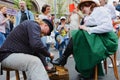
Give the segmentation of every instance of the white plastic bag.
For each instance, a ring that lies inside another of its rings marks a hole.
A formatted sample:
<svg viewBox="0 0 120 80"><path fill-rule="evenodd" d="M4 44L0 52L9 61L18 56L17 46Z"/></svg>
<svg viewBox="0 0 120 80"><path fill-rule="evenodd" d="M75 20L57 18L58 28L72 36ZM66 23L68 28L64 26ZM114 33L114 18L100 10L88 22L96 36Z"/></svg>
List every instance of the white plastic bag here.
<svg viewBox="0 0 120 80"><path fill-rule="evenodd" d="M47 38L46 43L49 44L54 44L55 42L54 32L52 32L50 36L47 36Z"/></svg>

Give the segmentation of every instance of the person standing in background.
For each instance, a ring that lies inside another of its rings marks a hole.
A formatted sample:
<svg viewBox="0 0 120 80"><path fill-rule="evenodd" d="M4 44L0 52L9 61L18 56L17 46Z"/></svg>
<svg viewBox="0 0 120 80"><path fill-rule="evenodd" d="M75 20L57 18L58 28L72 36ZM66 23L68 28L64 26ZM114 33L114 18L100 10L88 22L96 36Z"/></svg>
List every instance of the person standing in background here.
<svg viewBox="0 0 120 80"><path fill-rule="evenodd" d="M70 26L70 30L74 30L79 28L80 22L80 21L83 17L83 16L79 14L79 9L77 7L72 11L74 12L71 12L69 16Z"/></svg>
<svg viewBox="0 0 120 80"><path fill-rule="evenodd" d="M80 22L83 17L84 16L79 13L79 10L76 6L72 12L71 12L69 16L69 20L70 24L69 23L70 29L69 34L70 38L71 36L70 32L73 30L77 30L79 28ZM69 56L72 57L72 56L73 55Z"/></svg>
<svg viewBox="0 0 120 80"><path fill-rule="evenodd" d="M63 52L64 48L66 48L67 44L68 46L69 38L68 34L69 32L69 28L70 30L69 25L66 24L66 17L65 16L61 16L60 21L61 24L57 27L58 35L56 35L56 42L58 45L59 57L61 57Z"/></svg>
<svg viewBox="0 0 120 80"><path fill-rule="evenodd" d="M6 16L5 18L6 10L7 12L7 7L5 6L0 6L0 47L1 47L5 40L5 34L6 32L5 27L8 25L7 22L10 18L8 17L10 16Z"/></svg>
<svg viewBox="0 0 120 80"><path fill-rule="evenodd" d="M112 20L116 19L116 15L115 8L113 5L109 4L108 5L108 0L99 0L100 6L102 6L108 9L106 10L110 13Z"/></svg>
<svg viewBox="0 0 120 80"><path fill-rule="evenodd" d="M6 33L4 34L6 39L6 37L7 37L12 30L14 26L14 24L12 20L13 15L12 17L12 15L4 14L5 17L9 16L11 18L6 22L7 24L5 27Z"/></svg>
<svg viewBox="0 0 120 80"><path fill-rule="evenodd" d="M115 4L113 5L112 4L108 4L108 0L99 0L100 3L100 6L102 6L105 7L111 16L112 21L114 22L116 19L117 18L117 15L116 15L116 9L115 9L115 6L114 6ZM112 64L108 65L108 67L113 67L113 65ZM118 67L119 66L119 62L118 61L116 62ZM113 27L114 31L116 30ZM114 26L113 26L114 27Z"/></svg>
<svg viewBox="0 0 120 80"><path fill-rule="evenodd" d="M46 19L51 21L52 22L50 13L51 9L50 10L50 5L46 4L43 5L41 10L42 14L41 14L37 17L42 20L42 19ZM43 64L48 72L50 72L54 71L53 68L52 68L49 66L48 65L47 60L49 60L49 58L42 55L41 54L41 59L43 63ZM47 39L47 37L50 37L50 35L48 36L42 36L41 39L44 45L47 49L49 52L50 44L45 42L48 40Z"/></svg>
<svg viewBox="0 0 120 80"><path fill-rule="evenodd" d="M47 19L51 20L50 11L51 11L50 6L51 5L45 4L43 5L41 11L43 13L38 16L40 19Z"/></svg>
<svg viewBox="0 0 120 80"><path fill-rule="evenodd" d="M51 20L50 9L50 5L46 4L43 5L41 10L42 14L41 14L37 17L40 19L46 19ZM44 44L47 48L49 51L50 44L46 44L47 36L43 36L42 39L42 40Z"/></svg>
<svg viewBox="0 0 120 80"><path fill-rule="evenodd" d="M20 9L16 15L16 17L15 26L16 26L25 20L34 20L34 16L32 12L31 11L27 9L26 2L24 1L20 1L19 3L19 7Z"/></svg>

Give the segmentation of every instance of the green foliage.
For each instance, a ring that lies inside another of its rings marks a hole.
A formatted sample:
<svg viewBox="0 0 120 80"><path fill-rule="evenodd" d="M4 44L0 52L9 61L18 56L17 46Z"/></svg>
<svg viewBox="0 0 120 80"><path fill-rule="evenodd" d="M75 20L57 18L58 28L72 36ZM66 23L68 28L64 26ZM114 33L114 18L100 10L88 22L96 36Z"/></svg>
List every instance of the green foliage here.
<svg viewBox="0 0 120 80"><path fill-rule="evenodd" d="M19 0L14 0L14 6L15 8L19 8Z"/></svg>
<svg viewBox="0 0 120 80"><path fill-rule="evenodd" d="M31 9L32 7L32 1L30 0L22 0L25 1L28 9ZM14 6L15 8L19 8L19 0L14 0Z"/></svg>
<svg viewBox="0 0 120 80"><path fill-rule="evenodd" d="M65 14L66 10L66 9L67 8L63 7L66 0L57 0L57 13L58 11L57 17L59 18Z"/></svg>
<svg viewBox="0 0 120 80"><path fill-rule="evenodd" d="M56 0L56 6L57 8L56 12L57 10L56 14L57 13L56 17L59 18L62 16L64 16L67 10L66 8L68 7L66 6L65 5L66 0Z"/></svg>
<svg viewBox="0 0 120 80"><path fill-rule="evenodd" d="M67 7L69 6L65 6L65 2L68 0L56 0L56 9L55 11L55 3L54 4L55 1L53 0L47 0L47 5L48 3L51 7L51 13L53 13L54 15L55 12L56 11L56 17L59 18L64 15L65 15L65 12L67 11Z"/></svg>

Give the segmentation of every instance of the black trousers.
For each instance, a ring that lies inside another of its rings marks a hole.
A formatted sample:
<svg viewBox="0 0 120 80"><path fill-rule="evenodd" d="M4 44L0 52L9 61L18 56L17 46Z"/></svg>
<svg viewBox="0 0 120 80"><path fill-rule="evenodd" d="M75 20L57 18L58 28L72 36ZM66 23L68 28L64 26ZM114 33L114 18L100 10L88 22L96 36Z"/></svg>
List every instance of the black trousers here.
<svg viewBox="0 0 120 80"><path fill-rule="evenodd" d="M63 57L64 55L66 59L67 58L72 54L73 54L73 42L71 37L69 41L69 42L63 54Z"/></svg>

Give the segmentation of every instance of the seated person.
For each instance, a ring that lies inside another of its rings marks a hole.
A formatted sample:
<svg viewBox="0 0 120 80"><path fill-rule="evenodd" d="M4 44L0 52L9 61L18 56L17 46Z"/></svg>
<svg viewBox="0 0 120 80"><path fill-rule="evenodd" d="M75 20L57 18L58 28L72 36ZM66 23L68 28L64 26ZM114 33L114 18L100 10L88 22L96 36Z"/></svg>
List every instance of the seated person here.
<svg viewBox="0 0 120 80"><path fill-rule="evenodd" d="M94 71L94 67L97 65L98 65L99 71L99 75L104 75L101 64L101 61L108 57L108 56L113 54L117 49L118 43L118 39L117 35L113 32L113 28L112 21L110 15L105 9L104 7L99 7L96 2L95 2L91 0L84 0L86 1L82 1L78 4L78 8L84 13L82 14L86 14L86 17L84 19L84 24L79 26L80 29L78 30L73 30L71 33L72 35L67 47L64 52L62 56L62 57L52 61L53 64L58 65L64 66L66 64L68 56L69 57L72 53L75 61L75 65L76 70L80 73L86 78L88 78L92 76ZM103 13L105 14L100 14Z"/></svg>
<svg viewBox="0 0 120 80"><path fill-rule="evenodd" d="M49 80L48 74L47 73L39 57L41 56L39 55L43 55L47 57L53 58L53 54L48 52L46 48L43 44L41 40L41 34L48 35L50 35L52 30L53 30L53 26L51 22L49 20L45 19L36 21L28 20L27 20L18 25L9 35L3 45L1 46L0 51L0 61L2 65L2 67L10 68L23 71L26 71L27 75L27 79L30 80Z"/></svg>
<svg viewBox="0 0 120 80"><path fill-rule="evenodd" d="M69 41L69 35L68 37L69 31L69 25L66 24L66 17L64 16L63 15L60 19L60 23L62 23L58 26L57 30L59 34L59 35L56 36L56 42L58 43L59 57L63 56L62 55L62 54L64 47L66 47Z"/></svg>

